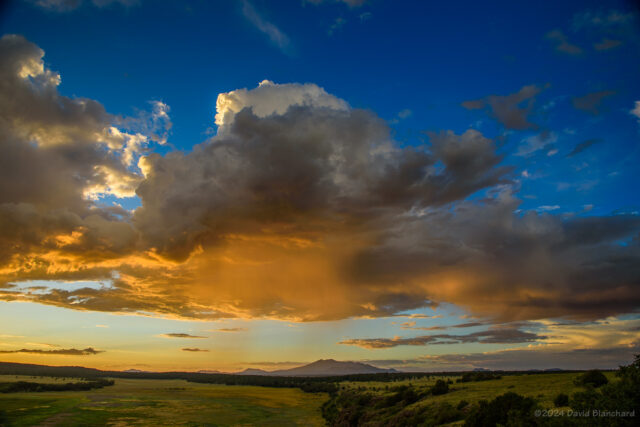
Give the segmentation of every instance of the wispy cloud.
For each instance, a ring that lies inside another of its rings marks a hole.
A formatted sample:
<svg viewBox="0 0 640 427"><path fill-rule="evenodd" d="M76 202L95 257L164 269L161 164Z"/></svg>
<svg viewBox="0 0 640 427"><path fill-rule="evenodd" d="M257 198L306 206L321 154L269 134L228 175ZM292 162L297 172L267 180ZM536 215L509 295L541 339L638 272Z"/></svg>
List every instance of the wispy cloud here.
<svg viewBox="0 0 640 427"><path fill-rule="evenodd" d="M399 346L416 346L473 343L511 344L534 342L545 339L548 337L514 328L493 328L487 331L478 332L465 335L452 335L448 334L428 335L409 338L396 337L388 338L349 339L338 342L339 344L359 346L368 349L384 349Z"/></svg>
<svg viewBox="0 0 640 427"><path fill-rule="evenodd" d="M25 348L17 350L0 350L0 354L23 353L35 354L46 355L73 355L77 356L82 355L93 355L105 352L97 349L96 351L93 347L88 347L84 349L55 349L51 350L33 349L27 349Z"/></svg>
<svg viewBox="0 0 640 427"><path fill-rule="evenodd" d="M203 339L208 337L202 336L197 336L185 333L167 333L159 335L166 338L196 338Z"/></svg>
<svg viewBox="0 0 640 427"><path fill-rule="evenodd" d="M32 3L41 8L46 10L58 12L68 12L76 9L82 5L83 0L31 0ZM140 0L92 0L91 3L98 7L105 7L115 3L120 4L126 7L132 6L138 4Z"/></svg>
<svg viewBox="0 0 640 427"><path fill-rule="evenodd" d="M556 51L570 55L580 55L584 52L582 48L570 42L568 37L560 30L556 29L549 32L544 37L555 44L555 49Z"/></svg>
<svg viewBox="0 0 640 427"><path fill-rule="evenodd" d="M222 332L232 332L230 333L237 332L242 332L247 331L247 328L241 328L237 327L239 328L221 328L213 330L213 331Z"/></svg>
<svg viewBox="0 0 640 427"><path fill-rule="evenodd" d="M601 111L600 107L603 100L606 98L616 94L616 91L606 90L595 92L585 94L587 95L572 98L571 102L574 108L587 112L593 115L599 115Z"/></svg>
<svg viewBox="0 0 640 427"><path fill-rule="evenodd" d="M263 18L249 1L243 0L243 5L242 12L246 19L250 22L260 31L267 35L272 43L276 45L281 51L287 54L291 54L291 45L289 37L280 30L277 26Z"/></svg>
<svg viewBox="0 0 640 427"><path fill-rule="evenodd" d="M210 351L206 349L194 348L183 348L180 350L187 352L208 352Z"/></svg>
<svg viewBox="0 0 640 427"><path fill-rule="evenodd" d="M577 144L573 149L567 156L568 157L572 157L584 151L590 147L598 143L602 142L602 139L596 138L594 139L590 139Z"/></svg>

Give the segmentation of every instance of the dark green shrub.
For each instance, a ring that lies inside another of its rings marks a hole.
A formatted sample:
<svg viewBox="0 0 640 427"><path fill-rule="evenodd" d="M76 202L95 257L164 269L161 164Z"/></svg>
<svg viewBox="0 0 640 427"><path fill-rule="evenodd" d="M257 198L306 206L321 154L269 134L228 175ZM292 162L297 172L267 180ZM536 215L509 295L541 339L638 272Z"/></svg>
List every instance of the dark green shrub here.
<svg viewBox="0 0 640 427"><path fill-rule="evenodd" d="M567 394L561 393L559 394L558 394L554 400L554 405L557 407L564 407L569 405L569 398Z"/></svg>
<svg viewBox="0 0 640 427"><path fill-rule="evenodd" d="M537 406L535 401L531 398L522 396L512 392L509 392L497 397L490 402L484 401L480 401L478 407L470 414L465 423L466 426L483 427L493 427L497 425L511 426L512 425L537 425L538 421L534 416L534 410Z"/></svg>
<svg viewBox="0 0 640 427"><path fill-rule="evenodd" d="M608 383L608 379L606 377L601 371L597 370L590 370L581 375L574 380L574 384L581 386L591 386L597 388L604 385Z"/></svg>
<svg viewBox="0 0 640 427"><path fill-rule="evenodd" d="M431 389L431 393L434 395L440 395L445 394L449 391L449 387L447 383L443 379L439 379Z"/></svg>
<svg viewBox="0 0 640 427"><path fill-rule="evenodd" d="M495 379L500 379L501 377L500 375L494 374L491 372L478 371L480 372L465 372L459 380L461 382L483 381Z"/></svg>
<svg viewBox="0 0 640 427"><path fill-rule="evenodd" d="M460 410L468 406L469 402L468 402L465 400L461 400L457 406L457 409Z"/></svg>
<svg viewBox="0 0 640 427"><path fill-rule="evenodd" d="M617 374L619 379L606 384L599 388L588 387L585 391L576 393L572 396L571 403L572 409L578 411L589 411L595 409L602 412L608 411L612 412L616 411L628 414L615 417L591 417L590 424L596 426L637 426L637 417L640 412L640 355L636 355L635 361L627 366L621 366Z"/></svg>

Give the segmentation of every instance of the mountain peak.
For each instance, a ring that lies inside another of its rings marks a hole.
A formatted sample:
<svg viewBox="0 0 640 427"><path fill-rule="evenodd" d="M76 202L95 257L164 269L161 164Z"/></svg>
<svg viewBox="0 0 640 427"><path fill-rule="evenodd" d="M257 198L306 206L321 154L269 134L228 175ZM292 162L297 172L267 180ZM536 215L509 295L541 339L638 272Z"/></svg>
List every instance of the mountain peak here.
<svg viewBox="0 0 640 427"><path fill-rule="evenodd" d="M320 359L316 361L302 366L289 369L279 370L270 372L258 369L247 369L236 374L245 375L291 376L334 376L358 374L387 373L398 372L393 369L388 369L378 368L374 366L359 362L347 361L337 361L334 359Z"/></svg>

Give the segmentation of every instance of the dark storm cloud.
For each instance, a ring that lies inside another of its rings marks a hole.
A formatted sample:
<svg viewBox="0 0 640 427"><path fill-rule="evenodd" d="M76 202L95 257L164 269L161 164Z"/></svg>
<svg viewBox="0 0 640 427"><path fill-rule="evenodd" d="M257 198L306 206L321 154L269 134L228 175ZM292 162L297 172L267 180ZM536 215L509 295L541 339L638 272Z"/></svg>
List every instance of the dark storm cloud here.
<svg viewBox="0 0 640 427"><path fill-rule="evenodd" d="M579 110L587 112L593 115L599 115L601 112L601 104L604 99L611 96L616 94L616 91L606 90L602 90L604 91L595 92L587 94L583 96L577 97L572 98L571 102L574 107Z"/></svg>
<svg viewBox="0 0 640 427"><path fill-rule="evenodd" d="M567 156L568 157L572 157L584 151L594 145L598 143L602 142L602 139L597 138L595 139L590 139L577 144L573 149Z"/></svg>
<svg viewBox="0 0 640 427"><path fill-rule="evenodd" d="M531 113L533 109L536 95L540 93L546 87L539 87L535 85L529 85L521 88L518 92L507 95L491 95L483 99L466 101L461 104L465 109L480 109L487 108L492 116L501 123L508 129L519 130L529 129L538 127L535 124L528 121L528 117Z"/></svg>
<svg viewBox="0 0 640 427"><path fill-rule="evenodd" d="M25 353L43 355L71 355L75 356L92 355L102 353L105 351L97 350L89 347L84 349L54 349L50 350L32 349L6 350L0 350L0 353L4 354L17 353Z"/></svg>
<svg viewBox="0 0 640 427"><path fill-rule="evenodd" d="M253 90L242 89L219 95L217 106L218 135L186 152L140 156L140 175L131 171L125 156L145 135L124 135L111 127L115 119L96 101L61 96L57 91L59 76L44 67L41 50L18 35L0 39L0 244L0 300L30 301L78 310L150 314L184 319L271 318L305 321L342 319L356 316L381 317L449 301L488 319L510 321L553 317L598 318L637 310L640 306L640 217L629 215L578 218L519 211L520 200L515 197L510 168L502 164L494 142L476 130L432 132L425 147L403 147L391 138L387 124L372 112L356 109L313 84L276 84L266 81ZM468 108L483 107L511 130L537 127L528 120L540 87L527 85L514 94L488 97L465 104ZM29 280L110 281L109 287L72 289L56 288L34 291L6 285ZM118 207L105 208L91 198L99 194L130 195L135 191L143 205L131 214ZM471 338L479 342L510 342L504 331ZM165 119L150 126L158 141L170 127ZM463 336L444 336L437 342L461 342Z"/></svg>
<svg viewBox="0 0 640 427"><path fill-rule="evenodd" d="M598 317L635 310L640 304L640 246L634 238L640 231L640 217L633 215L563 219L557 216L529 212L521 216L513 214L520 202L507 193L502 193L481 205L467 202L459 203L454 212L434 212L399 223L380 244L361 251L350 266L351 271L359 280L376 283L408 281L418 276L434 301L452 301L470 307L478 313L510 319L530 319L559 316Z"/></svg>
<svg viewBox="0 0 640 427"><path fill-rule="evenodd" d="M95 191L119 195L132 194L139 178L127 170L119 159L107 148L122 143L108 133L111 118L100 104L91 100L79 98L73 99L62 96L57 92L59 75L43 67L43 51L20 36L6 35L0 41L0 114L3 118L0 124L0 263L5 263L17 254L48 247L54 247L61 243L46 239L53 235L82 231L74 243L76 250L102 252L107 257L133 250L136 234L129 224L116 219L108 212L93 208L86 196Z"/></svg>
<svg viewBox="0 0 640 427"><path fill-rule="evenodd" d="M411 338L381 338L351 339L343 340L338 344L352 345L370 349L381 349L399 346L449 345L447 344L473 343L513 344L520 343L534 342L546 339L548 337L529 332L522 331L516 328L493 328L487 331L478 332L465 335L458 335L444 334L420 336Z"/></svg>
<svg viewBox="0 0 640 427"><path fill-rule="evenodd" d="M251 231L263 225L289 222L291 231L310 232L337 218L358 222L384 217L385 213L445 204L462 198L480 189L503 183L509 169L497 166L501 159L496 153L493 142L472 129L459 136L449 132L431 135L431 150L409 148L399 149L389 144L388 129L382 120L368 112L360 110L339 111L306 107L293 107L284 114L261 118L246 109L238 113L232 126L224 136L198 146L189 154L172 153L164 157L156 155L147 158L149 173L137 192L144 204L134 215L134 223L158 252L172 259L185 260L198 245L219 243L225 233ZM445 167L438 170L436 162L442 162Z"/></svg>
<svg viewBox="0 0 640 427"><path fill-rule="evenodd" d="M431 355L409 359L368 360L363 361L378 366L389 366L408 371L460 371L481 368L497 370L564 369L570 370L603 369L615 369L622 365L627 365L633 361L636 354L640 353L640 345L637 341L630 345L601 348L586 348L566 350L555 349L551 346L543 346L524 349L510 349L506 351L460 354L449 354Z"/></svg>

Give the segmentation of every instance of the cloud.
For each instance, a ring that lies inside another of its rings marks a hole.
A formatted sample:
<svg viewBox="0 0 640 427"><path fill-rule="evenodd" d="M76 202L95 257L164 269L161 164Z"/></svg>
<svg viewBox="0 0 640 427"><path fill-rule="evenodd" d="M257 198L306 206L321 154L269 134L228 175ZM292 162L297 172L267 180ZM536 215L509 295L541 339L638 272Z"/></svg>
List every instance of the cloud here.
<svg viewBox="0 0 640 427"><path fill-rule="evenodd" d="M636 101L635 103L635 107L630 112L630 114L636 117L640 122L640 101Z"/></svg>
<svg viewBox="0 0 640 427"><path fill-rule="evenodd" d="M130 225L114 216L118 209L100 209L91 202L103 195L122 197L132 196L142 177L124 165L121 158L125 149L124 139L110 132L114 120L97 101L80 98L68 98L60 95L57 90L60 80L59 74L45 68L42 59L44 52L21 36L7 35L0 39L0 75L4 83L1 89L0 113L4 119L0 125L0 263L5 264L21 253L67 246L70 251L96 251L100 245L104 258L132 251L137 237ZM55 239L58 234L71 236L63 241Z"/></svg>
<svg viewBox="0 0 640 427"><path fill-rule="evenodd" d="M613 49L620 46L623 42L619 40L614 40L607 38L603 38L602 41L593 44L594 49L598 51L604 51Z"/></svg>
<svg viewBox="0 0 640 427"><path fill-rule="evenodd" d="M594 145L602 142L604 140L597 138L593 139L589 139L577 144L573 149L567 156L568 157L572 157L584 151Z"/></svg>
<svg viewBox="0 0 640 427"><path fill-rule="evenodd" d="M216 329L213 331L224 332L244 332L248 330L247 328L218 328L220 329Z"/></svg>
<svg viewBox="0 0 640 427"><path fill-rule="evenodd" d="M208 352L210 351L206 349L194 348L183 348L180 350L188 352Z"/></svg>
<svg viewBox="0 0 640 427"><path fill-rule="evenodd" d="M97 349L96 351L93 347L88 347L80 350L75 348L69 349L54 349L50 350L34 349L5 350L0 350L0 353L4 354L17 353L24 353L44 355L70 355L74 356L93 355L105 352Z"/></svg>
<svg viewBox="0 0 640 427"><path fill-rule="evenodd" d="M166 334L161 334L162 337L171 338L194 338L203 339L208 337L202 336L197 336L185 333L164 333Z"/></svg>
<svg viewBox="0 0 640 427"><path fill-rule="evenodd" d="M631 24L636 18L636 14L632 12L625 13L617 10L601 11L592 11L588 10L574 15L572 22L572 27L575 32L590 27L597 27L603 29L624 26Z"/></svg>
<svg viewBox="0 0 640 427"><path fill-rule="evenodd" d="M527 137L523 139L521 144L519 145L515 155L520 156L528 156L546 148L557 142L558 138L557 134L554 132L550 132L545 130L538 134Z"/></svg>
<svg viewBox="0 0 640 427"><path fill-rule="evenodd" d="M473 333L465 335L452 335L448 334L428 335L409 338L393 337L395 338L381 338L349 339L340 341L339 344L358 346L367 349L384 349L399 346L414 346L437 345L455 344L464 343L478 343L509 344L535 342L548 338L534 333L522 331L516 328L495 328L487 331Z"/></svg>
<svg viewBox="0 0 640 427"><path fill-rule="evenodd" d="M223 133L231 127L237 114L248 107L258 118L265 118L272 115L283 115L291 107L297 106L315 109L348 110L349 106L345 101L327 93L324 89L314 84L277 84L265 79L258 87L250 90L244 89L239 89L219 94L217 98L215 122L219 127L218 134Z"/></svg>
<svg viewBox="0 0 640 427"><path fill-rule="evenodd" d="M74 10L81 6L84 0L31 0L32 3L43 9L58 12L66 12ZM117 3L127 7L137 4L139 0L92 0L91 3L98 7L105 7L115 3Z"/></svg>
<svg viewBox="0 0 640 427"><path fill-rule="evenodd" d="M341 2L347 5L351 8L359 7L365 4L368 0L305 0L308 2L317 5L331 1L336 2Z"/></svg>
<svg viewBox="0 0 640 427"><path fill-rule="evenodd" d="M441 325L426 327L419 327L415 326L415 322L406 322L400 325L402 329L421 330L426 330L430 331L437 330L445 330L451 328L465 328L481 326L486 325L485 323L481 322L469 322L460 324L450 325Z"/></svg>
<svg viewBox="0 0 640 427"><path fill-rule="evenodd" d="M583 52L582 48L574 44L570 43L568 37L560 30L556 29L549 32L544 37L555 44L555 49L556 51L570 55L581 55Z"/></svg>
<svg viewBox="0 0 640 427"><path fill-rule="evenodd" d="M515 130L523 130L538 127L527 119L534 106L536 95L540 93L546 87L542 88L535 85L528 86L523 86L518 92L511 94L502 96L498 95L491 95L483 99L464 101L461 105L467 109L482 109L487 108L492 116L507 128Z"/></svg>
<svg viewBox="0 0 640 427"><path fill-rule="evenodd" d="M584 370L597 368L602 369L614 369L620 366L629 364L640 350L640 344L629 346L622 346L603 349L596 349L584 348L562 351L544 350L534 348L480 353L458 354L447 354L427 356L417 362L422 363L445 370L452 368L460 370L468 370L476 368L483 368L495 370L550 369Z"/></svg>
<svg viewBox="0 0 640 427"><path fill-rule="evenodd" d="M392 119L388 122L392 124L396 124L398 123L402 120L406 119L412 115L413 114L411 110L409 109L404 109L400 111L399 111L397 115Z"/></svg>
<svg viewBox="0 0 640 427"><path fill-rule="evenodd" d="M279 48L283 53L290 53L291 45L289 37L273 24L263 18L249 1L243 0L243 5L242 12L246 19L251 23L260 31L268 36L271 42Z"/></svg>
<svg viewBox="0 0 640 427"><path fill-rule="evenodd" d="M601 113L600 108L602 101L606 98L616 94L616 91L606 90L597 92L589 93L583 96L577 97L572 98L571 102L574 107L579 110L587 112L593 115L598 115Z"/></svg>
<svg viewBox="0 0 640 427"><path fill-rule="evenodd" d="M327 32L327 33L330 37L332 35L337 31L339 30L346 24L347 20L341 17L337 17L329 28Z"/></svg>
<svg viewBox="0 0 640 427"><path fill-rule="evenodd" d="M130 139L111 130L124 121L112 116L95 100L62 97L56 90L61 77L44 66L42 50L19 36L5 36L0 42L0 156L0 300L27 301L73 309L185 319L266 318L294 321L334 320L355 317L413 316L406 312L451 302L480 317L501 321L562 317L589 319L634 311L640 306L637 278L640 274L640 217L633 214L567 218L547 212L521 211L511 166L505 165L494 141L476 130L431 132L423 146L405 146L394 140L386 122L372 111L356 109L314 84L276 84L264 81L259 87L220 94L217 106L218 133L189 152L171 151L161 155L145 148L129 150L133 160L124 158ZM480 103L509 128L536 127L527 120L540 87L526 86L515 94L485 97ZM101 190L118 197L135 192L142 205L132 213L116 206L107 207L94 198ZM28 290L28 282L38 280L52 283L46 289ZM96 281L109 285L66 287L66 282Z"/></svg>
<svg viewBox="0 0 640 427"><path fill-rule="evenodd" d="M560 206L558 205L543 205L536 208L536 211L541 212L548 212L560 209Z"/></svg>

